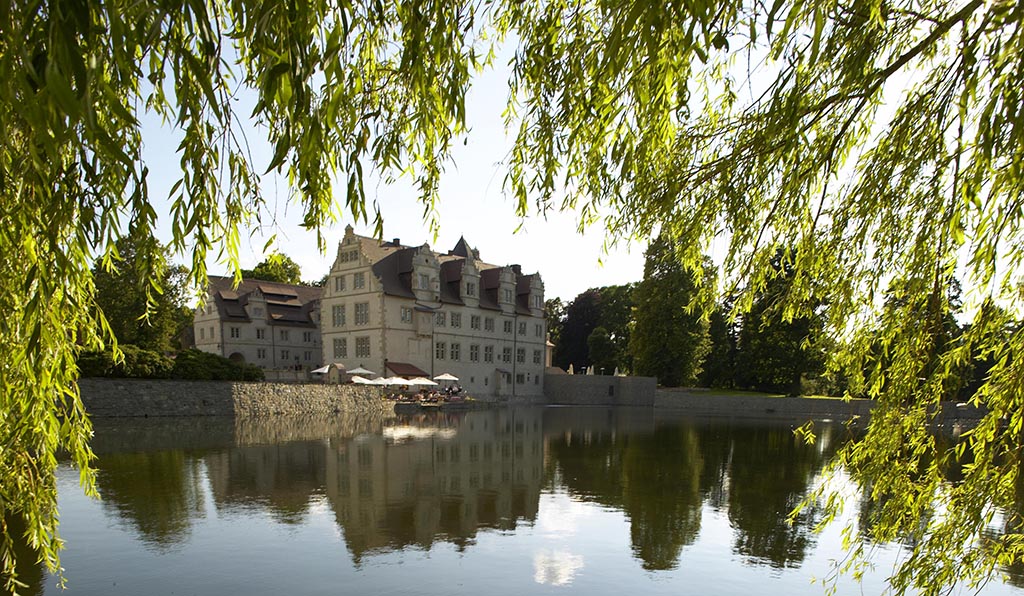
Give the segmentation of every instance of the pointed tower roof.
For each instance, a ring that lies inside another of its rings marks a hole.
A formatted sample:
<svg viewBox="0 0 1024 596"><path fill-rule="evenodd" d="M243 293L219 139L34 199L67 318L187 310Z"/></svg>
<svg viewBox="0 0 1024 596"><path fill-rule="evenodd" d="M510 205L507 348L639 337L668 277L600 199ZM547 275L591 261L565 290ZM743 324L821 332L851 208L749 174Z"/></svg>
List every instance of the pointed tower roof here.
<svg viewBox="0 0 1024 596"><path fill-rule="evenodd" d="M450 253L450 254L466 258L470 258L473 252L466 241L465 242L464 236L460 236L460 238L454 249Z"/></svg>

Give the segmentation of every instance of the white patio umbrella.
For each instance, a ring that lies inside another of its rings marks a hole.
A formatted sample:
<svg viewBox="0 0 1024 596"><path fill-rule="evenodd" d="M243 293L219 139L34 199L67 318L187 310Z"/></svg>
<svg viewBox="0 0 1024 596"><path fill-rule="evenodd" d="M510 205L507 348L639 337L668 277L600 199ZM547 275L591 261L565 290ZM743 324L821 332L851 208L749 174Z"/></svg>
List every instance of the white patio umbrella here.
<svg viewBox="0 0 1024 596"><path fill-rule="evenodd" d="M371 380L361 376L356 375L351 377L351 382L355 384L367 385L371 385L376 384Z"/></svg>
<svg viewBox="0 0 1024 596"><path fill-rule="evenodd" d="M385 379L383 384L388 385L405 385L410 384L408 380L397 376L393 376Z"/></svg>
<svg viewBox="0 0 1024 596"><path fill-rule="evenodd" d="M320 368L311 371L312 374L326 374L328 373L330 369L330 365L327 365Z"/></svg>
<svg viewBox="0 0 1024 596"><path fill-rule="evenodd" d="M570 364L567 370L567 373L571 375L574 374L574 369L573 364L570 363Z"/></svg>
<svg viewBox="0 0 1024 596"><path fill-rule="evenodd" d="M446 372L434 377L434 381L458 381L459 378L451 374Z"/></svg>
<svg viewBox="0 0 1024 596"><path fill-rule="evenodd" d="M417 377L412 379L408 380L407 384L411 385L428 386L435 386L439 384L424 377Z"/></svg>
<svg viewBox="0 0 1024 596"><path fill-rule="evenodd" d="M347 371L350 374L364 376L370 376L378 374L374 372L360 366L351 370Z"/></svg>

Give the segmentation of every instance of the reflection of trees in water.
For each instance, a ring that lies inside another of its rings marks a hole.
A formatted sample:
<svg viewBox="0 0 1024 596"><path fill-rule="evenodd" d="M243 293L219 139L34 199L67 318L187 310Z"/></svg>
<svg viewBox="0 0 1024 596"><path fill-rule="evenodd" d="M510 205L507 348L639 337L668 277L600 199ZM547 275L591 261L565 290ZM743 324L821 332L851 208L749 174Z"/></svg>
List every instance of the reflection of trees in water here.
<svg viewBox="0 0 1024 596"><path fill-rule="evenodd" d="M815 446L804 445L789 429L744 428L733 431L728 494L728 516L736 532L735 551L753 561L766 563L774 567L790 567L799 565L805 557L807 549L814 543L813 528L817 516L814 508L805 508L790 525L786 517L807 495L810 483L826 459Z"/></svg>
<svg viewBox="0 0 1024 596"><path fill-rule="evenodd" d="M16 562L15 579L25 586L16 588L21 596L38 596L43 594L44 566L38 559L39 552L29 546L28 542L24 539L25 525L19 517L13 515L5 516L4 521L7 525L9 534L12 539L12 544ZM10 578L0 572L0 590L2 590ZM2 594L7 594L6 590Z"/></svg>
<svg viewBox="0 0 1024 596"><path fill-rule="evenodd" d="M633 551L646 570L674 569L683 547L693 543L700 533L702 502L727 512L736 532L735 551L755 562L779 567L800 564L810 544L815 512L806 509L791 527L786 518L808 493L809 484L827 458L816 447L803 445L787 427L769 428L676 420L660 422L656 427L604 428L600 432L577 427L562 429L554 422L546 428L549 452L567 489L574 495L622 510L630 520Z"/></svg>
<svg viewBox="0 0 1024 596"><path fill-rule="evenodd" d="M151 546L168 547L186 541L191 531L191 518L202 514L198 487L200 482L197 462L180 450L146 452L106 453L97 458L97 485L104 509L113 509L119 518L130 522L138 531L142 540Z"/></svg>
<svg viewBox="0 0 1024 596"><path fill-rule="evenodd" d="M646 570L672 569L676 566L682 547L692 543L699 533L701 520L700 476L704 465L698 437L692 428L673 425L650 430L645 428L637 432L621 429L598 432L579 429L560 432L554 428L548 428L548 448L566 487L572 494L608 506L622 509L630 519L632 548Z"/></svg>
<svg viewBox="0 0 1024 596"><path fill-rule="evenodd" d="M698 436L691 428L673 426L656 430L653 435L631 437L626 446L623 467L625 482L624 508L631 521L631 538L634 553L648 570L668 570L676 567L683 546L692 544L699 534L701 522L700 476L703 465Z"/></svg>

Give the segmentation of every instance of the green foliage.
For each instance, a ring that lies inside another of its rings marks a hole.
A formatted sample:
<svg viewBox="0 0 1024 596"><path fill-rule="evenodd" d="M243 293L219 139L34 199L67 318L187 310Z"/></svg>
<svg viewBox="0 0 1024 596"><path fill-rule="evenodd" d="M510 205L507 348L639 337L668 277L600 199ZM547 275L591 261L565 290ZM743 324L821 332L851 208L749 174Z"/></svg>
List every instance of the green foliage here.
<svg viewBox="0 0 1024 596"><path fill-rule="evenodd" d="M239 0L86 3L51 0L40 3L5 3L0 11L0 305L0 474L0 517L24 519L24 534L51 570L59 568L54 471L58 449L70 453L88 491L94 486L87 440L91 432L74 384L77 352L108 346L114 336L97 304L93 261L112 271L119 237L153 239L157 215L147 190L140 120L146 110L180 130L180 179L170 192L171 251L190 251L192 284L204 287L208 253L236 265L241 235L265 212L258 175L265 170L285 174L310 230L343 216L382 224L363 196L364 165L386 180L405 173L413 178L434 231L440 174L454 139L465 132L465 99L472 73L493 59L496 39L516 40L507 123L515 132L506 184L520 211L577 208L583 226L599 218L615 238L661 235L674 241L678 258L697 280L713 241L719 242L726 295L736 294L735 312L747 312L772 278L776 245L790 246L791 284L774 310L783 322L798 320L825 303L823 332L839 340L829 369L853 371L879 405L866 438L840 457L884 504L878 527L919 537L891 580L897 594L916 586L931 595L953 582L982 583L997 563L1020 561L1024 543L1019 532L980 542L992 508L1012 504L1023 418L1024 332L1013 326L1024 305L1024 209L1024 120L1020 119L1024 8L1011 2L803 2L638 3L622 1L472 3L460 0L288 4ZM952 379L979 360L992 363L970 401L987 408L987 416L962 444L974 462L955 486L944 482L937 463L949 457L926 430ZM910 313L955 271L964 281L966 329L955 341L942 343ZM275 150L269 164L252 163L232 101L241 86L256 94L254 114ZM159 295L156 242L144 241L139 276ZM895 281L907 295L907 305L885 315L877 298ZM5 525L0 540L4 570L13 573L13 542ZM887 366L868 364L877 347Z"/></svg>
<svg viewBox="0 0 1024 596"><path fill-rule="evenodd" d="M240 364L218 355L194 349L181 351L175 358L171 372L172 379L204 380L263 381L264 376L263 370L254 364Z"/></svg>
<svg viewBox="0 0 1024 596"><path fill-rule="evenodd" d="M83 352L79 355L78 364L81 377L134 378L157 379L170 378L173 363L172 359L161 354L130 345L120 345L120 359L116 358L114 353L110 351L99 351Z"/></svg>
<svg viewBox="0 0 1024 596"><path fill-rule="evenodd" d="M587 338L588 353L591 362L597 374L613 374L615 367L615 359L616 353L615 346L607 330L601 326L597 326Z"/></svg>
<svg viewBox="0 0 1024 596"><path fill-rule="evenodd" d="M697 301L700 286L713 283L713 268L705 268L699 272L686 269L677 257L677 248L670 238L661 235L649 245L645 255L644 277L635 291L636 303L630 347L636 374L657 377L660 384L671 387L694 384L701 371L701 365L710 348L708 324ZM708 275L707 280L698 276L702 273Z"/></svg>
<svg viewBox="0 0 1024 596"><path fill-rule="evenodd" d="M556 347L553 356L553 365L566 369L572 364L576 371L595 364L595 357L590 354L588 342L591 335L598 326L603 327L609 338L611 353L601 358L611 373L616 368L627 372L631 366L631 356L628 349L632 317L634 283L589 289L580 294L569 304L563 306L559 298L556 303L549 304L549 313L557 313L556 317L549 316L549 329L553 329L552 337Z"/></svg>
<svg viewBox="0 0 1024 596"><path fill-rule="evenodd" d="M729 314L731 307L724 303L715 307L710 314L708 335L710 344L710 348L703 364L699 380L700 386L720 388L736 388L739 325L734 321L730 321Z"/></svg>
<svg viewBox="0 0 1024 596"><path fill-rule="evenodd" d="M115 256L110 260L97 259L92 271L96 292L96 302L108 320L112 332L119 342L162 353L177 347L177 338L184 328L192 325L192 310L188 306L188 270L181 266L169 266L166 261L166 249L151 239L133 236L118 239L114 244ZM147 275L154 275L157 283L153 283ZM152 259L151 263L142 260Z"/></svg>
<svg viewBox="0 0 1024 596"><path fill-rule="evenodd" d="M561 330L565 317L565 306L560 298L550 298L545 300L545 312L546 326L548 333L548 338L556 347L556 351L560 341Z"/></svg>
<svg viewBox="0 0 1024 596"><path fill-rule="evenodd" d="M241 276L246 279L256 279L294 285L301 285L301 267L286 255L279 253L274 253L258 264L251 270L241 270Z"/></svg>
<svg viewBox="0 0 1024 596"><path fill-rule="evenodd" d="M780 307L786 303L786 294L791 286L794 269L781 250L771 262L774 275L754 299L751 308L744 314L738 338L737 381L740 386L758 391L775 392L797 395L801 394L801 379L806 375L815 375L821 372L824 364L824 355L819 344L823 319L814 308L804 308L802 314L787 320Z"/></svg>
<svg viewBox="0 0 1024 596"><path fill-rule="evenodd" d="M566 370L570 366L580 372L591 364L587 346L587 340L592 332L600 323L600 289L592 288L578 295L573 301L566 305L564 318L558 329L558 340L553 355L553 364Z"/></svg>

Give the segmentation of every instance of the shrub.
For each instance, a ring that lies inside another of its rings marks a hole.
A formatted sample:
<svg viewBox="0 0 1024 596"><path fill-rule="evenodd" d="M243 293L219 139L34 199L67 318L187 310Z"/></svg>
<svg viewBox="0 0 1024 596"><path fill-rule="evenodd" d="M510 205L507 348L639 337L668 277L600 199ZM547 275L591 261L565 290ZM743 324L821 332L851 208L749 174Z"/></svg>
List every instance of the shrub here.
<svg viewBox="0 0 1024 596"><path fill-rule="evenodd" d="M259 381L264 379L263 370L253 364L238 364L218 355L192 349L181 352L176 356L171 374L171 378L180 379L205 380L236 380Z"/></svg>
<svg viewBox="0 0 1024 596"><path fill-rule="evenodd" d="M111 351L93 351L80 353L78 360L79 372L81 377L133 378L169 378L172 365L171 359L156 352L145 350L133 345L126 345L119 346L124 357L122 362L115 362Z"/></svg>

